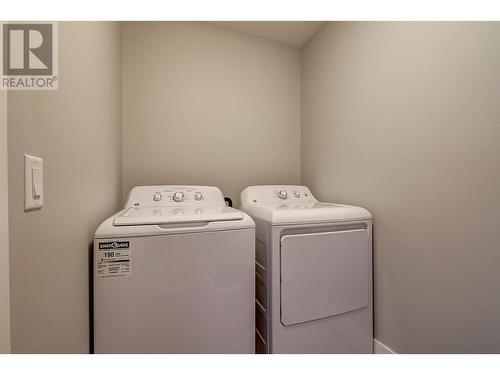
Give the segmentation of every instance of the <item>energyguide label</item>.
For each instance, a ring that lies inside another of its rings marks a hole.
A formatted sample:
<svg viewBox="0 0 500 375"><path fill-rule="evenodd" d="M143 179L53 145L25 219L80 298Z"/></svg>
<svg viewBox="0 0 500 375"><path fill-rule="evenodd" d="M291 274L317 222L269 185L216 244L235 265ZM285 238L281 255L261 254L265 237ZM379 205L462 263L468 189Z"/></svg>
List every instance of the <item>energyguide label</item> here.
<svg viewBox="0 0 500 375"><path fill-rule="evenodd" d="M96 264L97 270L97 278L127 277L131 276L131 250L129 241L112 241L110 242L100 242L98 248L97 260Z"/></svg>

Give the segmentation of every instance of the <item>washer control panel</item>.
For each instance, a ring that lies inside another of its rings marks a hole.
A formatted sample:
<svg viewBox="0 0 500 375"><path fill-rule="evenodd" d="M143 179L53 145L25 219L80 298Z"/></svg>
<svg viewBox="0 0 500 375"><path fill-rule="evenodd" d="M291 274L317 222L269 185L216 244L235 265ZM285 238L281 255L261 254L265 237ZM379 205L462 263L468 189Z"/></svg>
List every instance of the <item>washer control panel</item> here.
<svg viewBox="0 0 500 375"><path fill-rule="evenodd" d="M201 206L225 205L224 196L219 188L210 186L171 185L165 185L163 186L141 186L133 188L130 192L127 200L126 207L151 206L166 206L177 205L182 206L186 205Z"/></svg>

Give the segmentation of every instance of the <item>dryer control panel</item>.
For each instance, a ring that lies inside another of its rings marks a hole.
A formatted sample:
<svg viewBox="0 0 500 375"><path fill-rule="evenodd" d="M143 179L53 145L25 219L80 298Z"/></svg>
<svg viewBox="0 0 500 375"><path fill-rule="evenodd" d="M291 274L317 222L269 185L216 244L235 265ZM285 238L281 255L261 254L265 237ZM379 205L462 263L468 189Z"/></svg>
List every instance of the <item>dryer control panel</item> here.
<svg viewBox="0 0 500 375"><path fill-rule="evenodd" d="M255 186L247 187L241 194L241 198L242 202L252 203L291 202L315 202L316 200L310 191L306 186L290 185L264 185L262 186Z"/></svg>
<svg viewBox="0 0 500 375"><path fill-rule="evenodd" d="M158 186L141 186L133 188L130 192L128 196L125 208L143 206L149 207L154 206L216 206L218 205L225 206L224 196L219 188L211 186L172 185L162 185Z"/></svg>

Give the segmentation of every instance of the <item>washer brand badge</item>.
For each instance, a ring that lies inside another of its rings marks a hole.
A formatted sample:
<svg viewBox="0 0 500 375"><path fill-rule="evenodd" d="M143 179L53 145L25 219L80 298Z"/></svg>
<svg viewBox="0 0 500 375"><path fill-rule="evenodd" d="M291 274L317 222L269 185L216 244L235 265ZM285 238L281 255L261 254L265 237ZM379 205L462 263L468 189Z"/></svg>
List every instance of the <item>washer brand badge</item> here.
<svg viewBox="0 0 500 375"><path fill-rule="evenodd" d="M2 23L0 30L1 35L0 40L2 55L0 59L0 90L56 90L58 86L58 32L57 23Z"/></svg>
<svg viewBox="0 0 500 375"><path fill-rule="evenodd" d="M99 243L99 248L100 250L113 249L128 249L129 247L129 242L127 241L116 241L112 242L107 242Z"/></svg>

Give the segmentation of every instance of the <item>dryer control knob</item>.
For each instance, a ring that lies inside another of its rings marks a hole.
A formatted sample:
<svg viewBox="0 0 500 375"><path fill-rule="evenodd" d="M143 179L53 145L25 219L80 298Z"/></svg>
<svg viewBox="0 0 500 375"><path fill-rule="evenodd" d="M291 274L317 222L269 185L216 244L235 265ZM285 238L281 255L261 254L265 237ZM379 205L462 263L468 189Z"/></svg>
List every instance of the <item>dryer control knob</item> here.
<svg viewBox="0 0 500 375"><path fill-rule="evenodd" d="M184 194L181 192L176 192L173 196L173 200L176 202L182 202L184 199Z"/></svg>
<svg viewBox="0 0 500 375"><path fill-rule="evenodd" d="M155 201L159 201L163 198L162 197L161 193L155 193L153 196L153 200Z"/></svg>
<svg viewBox="0 0 500 375"><path fill-rule="evenodd" d="M278 195L279 198L283 199L287 199L288 194L287 191L283 190L280 190L277 195Z"/></svg>
<svg viewBox="0 0 500 375"><path fill-rule="evenodd" d="M203 196L201 193L196 193L194 196L195 200L200 201L198 200L202 200Z"/></svg>

